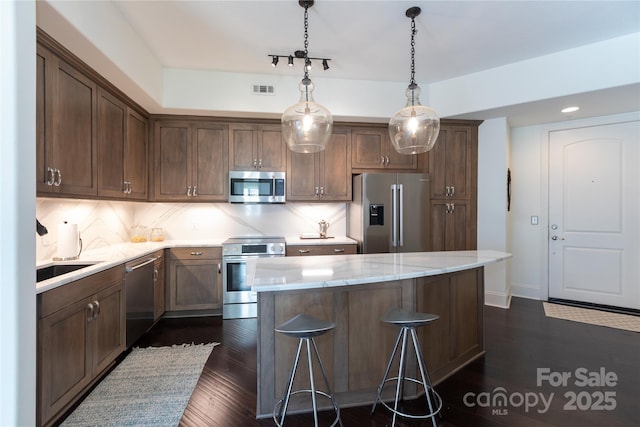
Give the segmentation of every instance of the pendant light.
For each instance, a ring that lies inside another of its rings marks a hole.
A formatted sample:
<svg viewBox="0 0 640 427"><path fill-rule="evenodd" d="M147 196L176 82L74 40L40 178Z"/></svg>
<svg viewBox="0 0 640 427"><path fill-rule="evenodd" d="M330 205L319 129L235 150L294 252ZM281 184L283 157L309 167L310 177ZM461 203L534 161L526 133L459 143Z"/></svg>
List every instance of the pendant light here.
<svg viewBox="0 0 640 427"><path fill-rule="evenodd" d="M333 119L328 109L314 101L312 94L314 86L309 77L310 61L308 54L308 8L314 5L314 0L299 0L299 4L304 8L304 57L305 61L304 76L299 85L300 95L299 101L285 110L282 116L282 134L291 151L303 153L312 153L324 150L328 141L331 137L333 125Z"/></svg>
<svg viewBox="0 0 640 427"><path fill-rule="evenodd" d="M411 79L406 91L407 103L404 108L398 111L391 117L388 128L391 141L397 152L401 154L416 154L426 152L433 148L439 133L440 125L440 119L434 110L419 103L420 88L415 81L415 36L416 32L415 25L415 19L422 10L418 7L412 7L406 10L406 16L411 18Z"/></svg>

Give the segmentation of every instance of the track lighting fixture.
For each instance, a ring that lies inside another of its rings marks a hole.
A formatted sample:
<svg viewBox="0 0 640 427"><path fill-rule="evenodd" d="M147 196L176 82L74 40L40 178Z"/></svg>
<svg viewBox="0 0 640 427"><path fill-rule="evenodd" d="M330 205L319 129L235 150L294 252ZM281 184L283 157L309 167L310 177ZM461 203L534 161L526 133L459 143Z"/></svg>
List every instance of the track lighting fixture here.
<svg viewBox="0 0 640 427"><path fill-rule="evenodd" d="M302 59L304 63L305 67L311 69L312 65L311 61L314 60L321 61L323 68L325 71L330 68L328 62L332 59L328 58L310 57L306 55L305 51L297 50L291 55L284 55L268 54L268 56L272 58L272 66L276 67L279 61L279 58L287 58L287 66L294 67L294 59Z"/></svg>
<svg viewBox="0 0 640 427"><path fill-rule="evenodd" d="M333 117L327 108L315 102L312 95L314 86L309 77L309 71L311 67L311 59L319 59L327 62L329 59L313 58L308 57L308 8L314 5L314 0L299 0L299 5L304 8L304 51L295 51L295 58L304 59L304 76L299 85L300 95L299 101L285 110L281 118L282 128L282 136L286 141L291 151L302 153L314 153L324 150L332 134L333 124Z"/></svg>
<svg viewBox="0 0 640 427"><path fill-rule="evenodd" d="M275 67L276 67L279 61L279 58L277 56L273 56L272 62L272 66Z"/></svg>
<svg viewBox="0 0 640 427"><path fill-rule="evenodd" d="M405 107L396 112L390 119L388 128L391 141L397 152L401 154L416 154L426 152L433 148L438 136L440 127L440 120L437 114L433 109L421 105L419 100L420 88L415 81L415 36L416 32L415 19L422 10L418 7L412 7L406 10L406 16L411 19L411 73L410 82L406 90L407 103Z"/></svg>

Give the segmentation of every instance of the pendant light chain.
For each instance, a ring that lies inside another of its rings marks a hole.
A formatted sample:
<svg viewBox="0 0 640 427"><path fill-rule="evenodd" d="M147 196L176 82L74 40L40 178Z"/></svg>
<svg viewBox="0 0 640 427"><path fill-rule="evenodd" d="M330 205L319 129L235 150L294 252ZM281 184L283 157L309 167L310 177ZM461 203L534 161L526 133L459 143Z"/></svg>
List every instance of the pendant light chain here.
<svg viewBox="0 0 640 427"><path fill-rule="evenodd" d="M308 38L308 6L305 6L304 9L304 52L305 56L304 73L304 78L308 80L308 71L307 67L308 55L308 43L309 45Z"/></svg>
<svg viewBox="0 0 640 427"><path fill-rule="evenodd" d="M416 18L412 17L411 22L411 72L410 83L409 87L411 88L416 86L415 77L415 35L417 32L415 25L415 19Z"/></svg>

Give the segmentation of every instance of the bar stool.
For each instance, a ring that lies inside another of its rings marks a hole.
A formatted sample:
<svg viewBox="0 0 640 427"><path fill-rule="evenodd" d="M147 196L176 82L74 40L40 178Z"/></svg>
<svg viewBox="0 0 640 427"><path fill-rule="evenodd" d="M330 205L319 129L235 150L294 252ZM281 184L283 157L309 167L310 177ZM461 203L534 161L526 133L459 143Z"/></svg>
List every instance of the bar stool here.
<svg viewBox="0 0 640 427"><path fill-rule="evenodd" d="M442 408L442 400L438 393L434 390L421 353L415 329L438 319L438 315L414 312L406 310L395 309L388 312L381 320L386 323L397 325L401 327L384 375L377 392L377 396L370 413L373 415L378 401L393 413L392 427L395 425L397 415L405 417L422 419L431 418L434 427L438 427L435 418ZM414 415L398 410L398 403L403 399L403 387L406 380L423 386L428 405L429 413L422 415ZM407 338L410 333L421 375L421 380L406 377ZM384 385L391 381L396 381L396 391L393 409L380 398ZM400 355L398 377L388 378L389 372L402 339L402 345Z"/></svg>
<svg viewBox="0 0 640 427"><path fill-rule="evenodd" d="M336 417L330 427L332 427L339 423L342 427L342 422L340 416L340 411L332 392L315 342L314 337L321 335L335 328L335 323L314 318L303 314L299 314L275 328L275 331L290 336L299 338L299 343L289 379L285 396L276 403L273 414L273 419L278 427L283 425L290 399L291 396L300 393L310 393L312 400L314 419L314 425L318 427L318 416L316 396L320 395L330 399L336 413ZM310 383L311 389L304 389L292 391L292 388L303 344L305 342L307 351ZM313 370L312 347L313 349L326 385L327 392L316 390Z"/></svg>

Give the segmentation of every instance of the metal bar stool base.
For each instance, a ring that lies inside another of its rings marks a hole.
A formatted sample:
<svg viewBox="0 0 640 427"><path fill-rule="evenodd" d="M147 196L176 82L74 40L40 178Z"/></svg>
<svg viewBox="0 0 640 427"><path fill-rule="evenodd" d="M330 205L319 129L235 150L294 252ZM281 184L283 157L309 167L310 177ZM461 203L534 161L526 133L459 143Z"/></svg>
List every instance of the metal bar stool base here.
<svg viewBox="0 0 640 427"><path fill-rule="evenodd" d="M384 375L378 388L376 398L370 413L373 414L379 402L393 414L392 426L395 426L397 416L415 419L424 419L431 418L434 427L437 427L436 415L440 414L443 403L441 398L432 385L431 380L422 356L415 330L416 326L422 326L438 318L438 316L429 314L408 312L403 310L396 310L389 313L383 320L387 323L392 323L401 327ZM426 414L412 414L398 410L398 404L403 398L404 382L412 382L421 385L424 390L429 410ZM406 376L407 341L410 334L422 379L411 378ZM380 398L385 384L390 382L396 382L396 389L395 398L392 407ZM398 376L391 378L387 377L401 342L401 346Z"/></svg>
<svg viewBox="0 0 640 427"><path fill-rule="evenodd" d="M342 426L340 415L340 409L334 397L315 342L314 337L322 334L334 328L335 324L325 321L315 319L305 315L298 315L276 328L276 331L291 336L299 338L299 344L287 385L287 390L284 397L275 403L273 414L273 419L277 427L283 426L291 396L302 393L307 393L311 395L313 409L314 425L318 427L318 410L316 398L320 396L328 398L331 402L336 415L335 419L329 427ZM292 390L303 344L306 344L309 373L310 389ZM316 390L313 367L313 354L318 362L327 391Z"/></svg>

